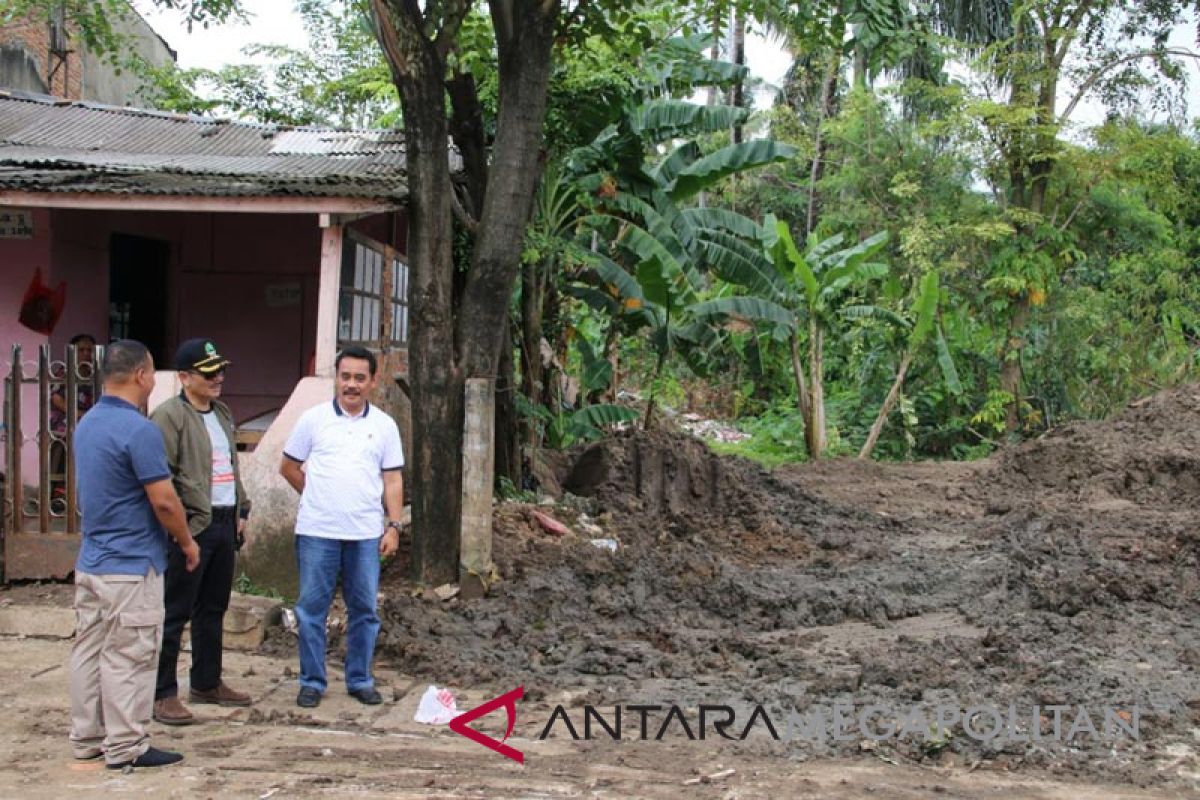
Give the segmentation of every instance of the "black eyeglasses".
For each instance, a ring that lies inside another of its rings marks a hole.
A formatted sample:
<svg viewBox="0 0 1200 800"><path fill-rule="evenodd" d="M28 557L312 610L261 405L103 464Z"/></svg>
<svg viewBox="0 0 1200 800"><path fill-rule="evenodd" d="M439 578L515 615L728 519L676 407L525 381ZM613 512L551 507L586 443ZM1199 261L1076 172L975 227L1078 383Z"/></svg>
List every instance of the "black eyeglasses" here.
<svg viewBox="0 0 1200 800"><path fill-rule="evenodd" d="M222 367L213 372L207 373L200 372L195 370L191 371L192 373L210 381L214 380L218 377L224 375L226 371L225 367Z"/></svg>

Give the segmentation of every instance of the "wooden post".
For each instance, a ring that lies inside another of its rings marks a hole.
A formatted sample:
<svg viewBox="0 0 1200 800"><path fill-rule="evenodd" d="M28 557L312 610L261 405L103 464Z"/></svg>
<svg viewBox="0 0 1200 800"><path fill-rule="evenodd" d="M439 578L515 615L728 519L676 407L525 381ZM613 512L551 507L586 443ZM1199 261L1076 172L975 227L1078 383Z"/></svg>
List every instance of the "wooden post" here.
<svg viewBox="0 0 1200 800"><path fill-rule="evenodd" d="M392 334L394 311L393 301L394 289L393 263L396 257L396 252L394 248L384 244L381 289L381 336L379 345L381 353L386 354L393 349Z"/></svg>
<svg viewBox="0 0 1200 800"><path fill-rule="evenodd" d="M343 229L340 224L334 224L328 215L321 215L322 237L317 313L315 360L315 374L320 377L333 377L337 350L340 279L342 257Z"/></svg>
<svg viewBox="0 0 1200 800"><path fill-rule="evenodd" d="M492 507L494 464L494 379L474 378L466 380L464 416L461 544L460 557L460 584L462 596L467 599L484 595L493 570L492 557Z"/></svg>

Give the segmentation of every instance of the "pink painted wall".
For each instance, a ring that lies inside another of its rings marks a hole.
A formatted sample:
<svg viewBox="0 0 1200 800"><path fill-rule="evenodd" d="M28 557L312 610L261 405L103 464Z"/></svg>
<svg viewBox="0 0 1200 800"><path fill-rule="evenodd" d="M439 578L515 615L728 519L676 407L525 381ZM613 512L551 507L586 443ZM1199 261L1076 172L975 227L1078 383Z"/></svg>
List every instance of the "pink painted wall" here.
<svg viewBox="0 0 1200 800"><path fill-rule="evenodd" d="M239 421L281 407L302 375L315 348L315 324L320 234L317 215L235 214L61 210L54 213L56 233L53 250L55 269L71 286L88 287L78 304L68 300L68 310L52 341L61 348L75 332L95 332L102 342L108 335L109 240L114 232L166 241L170 246L169 289L162 308L167 320L169 355L181 341L196 336L210 337L234 364L227 378L225 398Z"/></svg>
<svg viewBox="0 0 1200 800"><path fill-rule="evenodd" d="M299 379L306 374L315 348L316 306L319 273L320 231L316 215L210 214L189 224L182 259L177 297L177 342L195 336L209 336L233 363L226 381L226 398L239 421L283 407Z"/></svg>
<svg viewBox="0 0 1200 800"><path fill-rule="evenodd" d="M35 237L28 239L0 239L0 358L0 373L6 376L12 343L21 343L28 362L36 363L37 347L48 340L17 323L19 303L37 265L50 285L67 282L67 297L63 315L48 341L55 357L62 358L67 341L77 333L91 333L101 344L109 339L109 299L110 241L114 232L164 241L169 245L167 292L162 304L170 354L184 338L208 336L233 363L227 378L225 397L239 422L284 406L301 377L310 374L315 342L321 232L316 215L234 214L39 209L34 212ZM370 217L353 224L372 237L406 250L406 224L402 213ZM26 432L37 429L36 387L27 387L23 395L23 427ZM36 483L36 444L28 442L22 459L25 482Z"/></svg>
<svg viewBox="0 0 1200 800"><path fill-rule="evenodd" d="M48 341L46 337L27 328L18 322L20 303L36 269L41 267L44 281L52 286L56 283L51 266L52 225L50 211L34 210L34 237L27 239L0 239L0 378L7 378L10 373L12 348L15 343L22 347L22 357L26 364L25 371L31 371L36 368L39 347ZM39 417L37 386L25 386L22 392L22 429L25 437L36 431ZM25 483L37 483L37 451L35 442L29 441L23 447L22 469ZM69 293L67 300L68 306L71 300Z"/></svg>

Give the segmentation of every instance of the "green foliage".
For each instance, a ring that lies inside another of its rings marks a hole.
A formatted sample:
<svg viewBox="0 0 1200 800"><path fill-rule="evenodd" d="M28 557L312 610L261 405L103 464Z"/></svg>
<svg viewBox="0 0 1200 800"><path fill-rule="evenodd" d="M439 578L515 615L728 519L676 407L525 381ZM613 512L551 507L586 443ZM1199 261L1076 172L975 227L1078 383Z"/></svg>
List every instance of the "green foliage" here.
<svg viewBox="0 0 1200 800"><path fill-rule="evenodd" d="M146 94L148 102L158 108L189 113L214 113L273 124L366 128L396 126L399 122L399 100L387 67L361 5L351 0L330 3L319 0L293 0L309 38L308 47L298 49L280 45L254 44L242 51L251 62L229 65L217 70L139 67L150 86Z"/></svg>
<svg viewBox="0 0 1200 800"><path fill-rule="evenodd" d="M996 435L1004 434L1005 428L1006 409L1014 400L1012 394L999 390L993 390L988 392L983 406L971 416L971 423L983 426Z"/></svg>
<svg viewBox="0 0 1200 800"><path fill-rule="evenodd" d="M242 571L235 578L233 587L235 591L244 594L255 595L277 600L285 600L287 599L274 588L257 584L249 576L246 572Z"/></svg>
<svg viewBox="0 0 1200 800"><path fill-rule="evenodd" d="M497 493L501 500L510 502L533 503L537 501L538 497L536 492L518 489L510 479L506 476L499 476L497 483Z"/></svg>
<svg viewBox="0 0 1200 800"><path fill-rule="evenodd" d="M5 26L15 21L31 18L49 21L59 17L68 24L73 36L78 37L91 53L117 64L129 63L122 58L132 49L131 44L115 23L132 21L134 10L126 0L7 0L0 10L0 26ZM151 0L159 9L177 12L184 20L189 32L195 25L203 28L235 19L246 19L239 0Z"/></svg>
<svg viewBox="0 0 1200 800"><path fill-rule="evenodd" d="M640 411L626 407L610 404L600 404L587 406L571 411L561 409L556 412L542 405L532 403L522 395L518 394L516 403L519 414L532 421L539 429L540 438L552 449L562 449L581 441L593 441L602 437L606 431L621 425L630 423L640 418Z"/></svg>
<svg viewBox="0 0 1200 800"><path fill-rule="evenodd" d="M545 137L550 158L522 258L545 278L554 309L543 330L557 360L580 388L581 408L524 408L555 445L592 437L633 412L590 411L587 406L629 386L669 404L687 403L694 376L724 388L732 413L754 414L751 443L734 446L776 463L801 457L790 336L806 359L810 321L823 325L830 439L833 449L862 441L906 350L914 354L901 396L876 450L881 457L979 458L1003 439L1006 405L1021 403L1025 434L1076 417L1104 417L1138 395L1200 376L1200 149L1195 128L1179 125L1178 58L1164 39L1184 3L1119 1L1087 5L1077 27L1045 32L1039 22L1051 2L916 5L888 0L747 5L753 14L763 13L797 55L780 104L766 114L690 101L697 89L725 90L747 78L745 68L708 56L732 5L700 9L668 4L582 3L563 30L552 75ZM310 46L297 50L259 45L246 55L251 62L219 70L150 70L127 57L113 25L124 4L115 0L71 0L65 6L85 44L149 78L158 107L291 124L398 125L395 92L359 3L301 0ZM467 15L449 62L452 74L471 73L484 103L486 136L495 134L496 56L490 20L482 7ZM1055 114L1081 84L1111 110L1105 125L1067 137ZM234 0L161 0L203 26L238 14ZM0 19L52 14L59 0L11 0ZM727 132L733 124L767 125L771 138L733 145ZM1006 363L1020 363L1024 377L1018 394L1003 391L998 376ZM1047 114L1036 88L1056 74L1062 102ZM825 70L838 64L828 114L818 113ZM809 189L823 199L816 232L806 237ZM950 57L966 64L967 78L948 82L942 67ZM1061 70L1042 61L1046 44L1068 53ZM818 135L825 169L811 186ZM885 71L897 79L884 89L873 83ZM865 239L887 229L887 241Z"/></svg>
<svg viewBox="0 0 1200 800"><path fill-rule="evenodd" d="M755 418L744 420L741 425L743 431L750 434L750 438L736 442L710 442L709 446L717 453L740 456L754 461L770 469L784 464L805 462L807 458L804 440L804 423L794 405L790 404L775 407Z"/></svg>

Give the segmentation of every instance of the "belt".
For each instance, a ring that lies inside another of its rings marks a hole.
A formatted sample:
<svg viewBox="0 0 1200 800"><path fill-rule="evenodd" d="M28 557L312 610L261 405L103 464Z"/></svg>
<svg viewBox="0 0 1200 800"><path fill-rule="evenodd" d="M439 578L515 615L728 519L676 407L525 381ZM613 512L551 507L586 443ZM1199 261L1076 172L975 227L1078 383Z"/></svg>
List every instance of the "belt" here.
<svg viewBox="0 0 1200 800"><path fill-rule="evenodd" d="M235 519L237 512L236 506L214 506L212 509L212 519L215 521L223 521Z"/></svg>

